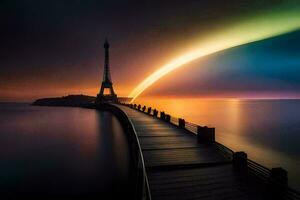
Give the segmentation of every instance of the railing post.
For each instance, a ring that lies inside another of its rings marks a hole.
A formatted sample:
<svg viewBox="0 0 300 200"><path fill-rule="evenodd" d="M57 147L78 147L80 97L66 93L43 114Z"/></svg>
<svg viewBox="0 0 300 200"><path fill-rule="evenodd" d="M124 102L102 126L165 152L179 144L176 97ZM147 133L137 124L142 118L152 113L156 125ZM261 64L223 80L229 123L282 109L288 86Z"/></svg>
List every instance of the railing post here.
<svg viewBox="0 0 300 200"><path fill-rule="evenodd" d="M140 111L141 107L140 103L138 106L138 110Z"/></svg>
<svg viewBox="0 0 300 200"><path fill-rule="evenodd" d="M168 114L165 114L165 119L163 119L167 122L170 122L171 118L172 117Z"/></svg>
<svg viewBox="0 0 300 200"><path fill-rule="evenodd" d="M234 168L238 170L243 170L247 169L247 154L245 152L241 151L240 152L236 152L233 154L233 158L232 160Z"/></svg>
<svg viewBox="0 0 300 200"><path fill-rule="evenodd" d="M276 200L283 199L283 198L288 186L288 172L282 168L278 167L279 168L272 168L270 174L270 176L268 182L268 186L270 198Z"/></svg>
<svg viewBox="0 0 300 200"><path fill-rule="evenodd" d="M150 116L151 112L152 108L150 107L148 107L147 112Z"/></svg>
<svg viewBox="0 0 300 200"><path fill-rule="evenodd" d="M145 112L146 108L145 104L142 108L142 111Z"/></svg>
<svg viewBox="0 0 300 200"><path fill-rule="evenodd" d="M158 112L155 108L153 111L153 116L156 117L157 117L158 113Z"/></svg>
<svg viewBox="0 0 300 200"><path fill-rule="evenodd" d="M136 109L137 105L135 104L134 103L133 108Z"/></svg>
<svg viewBox="0 0 300 200"><path fill-rule="evenodd" d="M211 143L215 142L215 128L210 128L206 126L202 127L201 126L197 126L197 139L198 143Z"/></svg>
<svg viewBox="0 0 300 200"><path fill-rule="evenodd" d="M185 128L185 120L181 118L179 118L178 121L178 126L181 128Z"/></svg>
<svg viewBox="0 0 300 200"><path fill-rule="evenodd" d="M164 120L165 118L165 112L161 111L160 114L160 119Z"/></svg>

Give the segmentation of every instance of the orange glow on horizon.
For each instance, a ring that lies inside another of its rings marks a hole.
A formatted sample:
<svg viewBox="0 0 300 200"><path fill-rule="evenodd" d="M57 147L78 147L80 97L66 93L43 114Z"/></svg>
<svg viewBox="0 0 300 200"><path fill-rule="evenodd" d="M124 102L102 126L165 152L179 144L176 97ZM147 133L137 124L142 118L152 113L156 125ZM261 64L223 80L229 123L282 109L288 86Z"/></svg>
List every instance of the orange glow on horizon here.
<svg viewBox="0 0 300 200"><path fill-rule="evenodd" d="M22 91L18 87L14 87L4 88L0 90L0 101L13 101L30 102L40 98L57 97L65 96L73 94L81 94L91 96L95 96L98 94L100 86L98 87L88 87L84 86L78 87L66 87L62 88L58 87L50 87L42 86L36 87L32 86L34 87L24 87ZM116 91L118 96L123 97L128 96L125 94L128 94L131 88L127 86L123 87L117 86L119 87L114 87L115 91Z"/></svg>

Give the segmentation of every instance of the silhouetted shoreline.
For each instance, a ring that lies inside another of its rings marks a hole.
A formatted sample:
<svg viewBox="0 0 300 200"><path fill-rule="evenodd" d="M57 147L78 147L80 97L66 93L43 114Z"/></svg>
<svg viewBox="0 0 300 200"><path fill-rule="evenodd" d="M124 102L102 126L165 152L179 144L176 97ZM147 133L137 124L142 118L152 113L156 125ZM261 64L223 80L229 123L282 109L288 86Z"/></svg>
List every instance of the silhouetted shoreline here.
<svg viewBox="0 0 300 200"><path fill-rule="evenodd" d="M97 97L85 95L69 95L67 96L59 97L47 98L43 98L35 100L32 104L32 105L39 106L62 106L71 107L84 106L89 105L94 103ZM118 97L118 100L121 102L129 102L131 99L132 98L122 97Z"/></svg>
<svg viewBox="0 0 300 200"><path fill-rule="evenodd" d="M79 106L92 103L95 101L96 97L84 95L68 95L68 96L49 98L44 98L35 100L32 104L34 105L41 106Z"/></svg>

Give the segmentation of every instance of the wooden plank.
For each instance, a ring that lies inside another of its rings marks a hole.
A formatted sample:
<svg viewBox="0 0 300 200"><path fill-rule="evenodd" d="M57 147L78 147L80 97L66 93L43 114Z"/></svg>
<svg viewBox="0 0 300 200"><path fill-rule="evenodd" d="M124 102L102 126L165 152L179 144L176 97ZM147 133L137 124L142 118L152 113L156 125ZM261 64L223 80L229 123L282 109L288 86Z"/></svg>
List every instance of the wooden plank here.
<svg viewBox="0 0 300 200"><path fill-rule="evenodd" d="M208 199L262 199L260 188L253 188L249 187L249 184L245 178L240 174L234 172L231 165L224 165L222 166L217 166L213 167L196 169L178 170L158 172L148 172L150 187L152 194L153 200L160 199Z"/></svg>
<svg viewBox="0 0 300 200"><path fill-rule="evenodd" d="M187 131L165 122L159 119L127 107L118 105L122 110L126 112L133 124L138 135L143 153L145 163L152 196L152 200L178 200L207 199L212 200L235 199L263 199L263 190L257 186L250 183L244 174L236 173L230 161L226 158L215 145L197 144L196 135L188 133Z"/></svg>
<svg viewBox="0 0 300 200"><path fill-rule="evenodd" d="M194 147L200 146L197 143L195 138L185 137L142 137L144 138L140 138L140 143L142 147L142 149L147 149L172 148Z"/></svg>
<svg viewBox="0 0 300 200"><path fill-rule="evenodd" d="M219 163L224 162L230 160L227 159L216 151L216 150L212 148L206 147L203 145L202 147L192 148L175 149L155 150L145 151L143 152L144 156L144 159L147 167L166 165L177 165L201 163Z"/></svg>

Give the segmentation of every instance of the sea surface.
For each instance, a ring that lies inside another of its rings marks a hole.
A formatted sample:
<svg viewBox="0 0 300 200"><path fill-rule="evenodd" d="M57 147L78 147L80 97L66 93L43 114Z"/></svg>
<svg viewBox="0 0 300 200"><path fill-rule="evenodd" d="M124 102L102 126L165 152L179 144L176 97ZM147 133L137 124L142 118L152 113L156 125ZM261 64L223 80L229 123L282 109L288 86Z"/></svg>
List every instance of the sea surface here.
<svg viewBox="0 0 300 200"><path fill-rule="evenodd" d="M224 99L177 98L140 98L135 102L164 111L174 116L183 118L187 121L195 123L199 125L206 125L216 128L216 140L221 143L229 147L235 151L245 151L250 159L270 168L275 167L282 167L288 171L289 181L290 186L300 191L300 100L258 100Z"/></svg>
<svg viewBox="0 0 300 200"><path fill-rule="evenodd" d="M1 103L0 106L0 189L1 197L8 197L23 199L29 197L39 199L68 199L74 197L83 197L87 199L94 197L98 199L119 196L126 197L129 177L129 151L126 137L119 122L115 116L108 112L101 112L90 109L59 107L45 107L31 106L27 104Z"/></svg>
<svg viewBox="0 0 300 200"><path fill-rule="evenodd" d="M89 109L58 107L39 107L26 104L0 103L0 189L1 193L24 195L34 195L46 197L69 196L106 195L120 195L125 196L129 180L129 151L126 137L118 120L112 114ZM143 98L136 101L162 110L176 117L181 117L191 122L216 128L216 140L236 151L245 151L251 159L267 167L282 167L288 171L290 186L300 191L300 100L248 100L226 99L170 98Z"/></svg>

